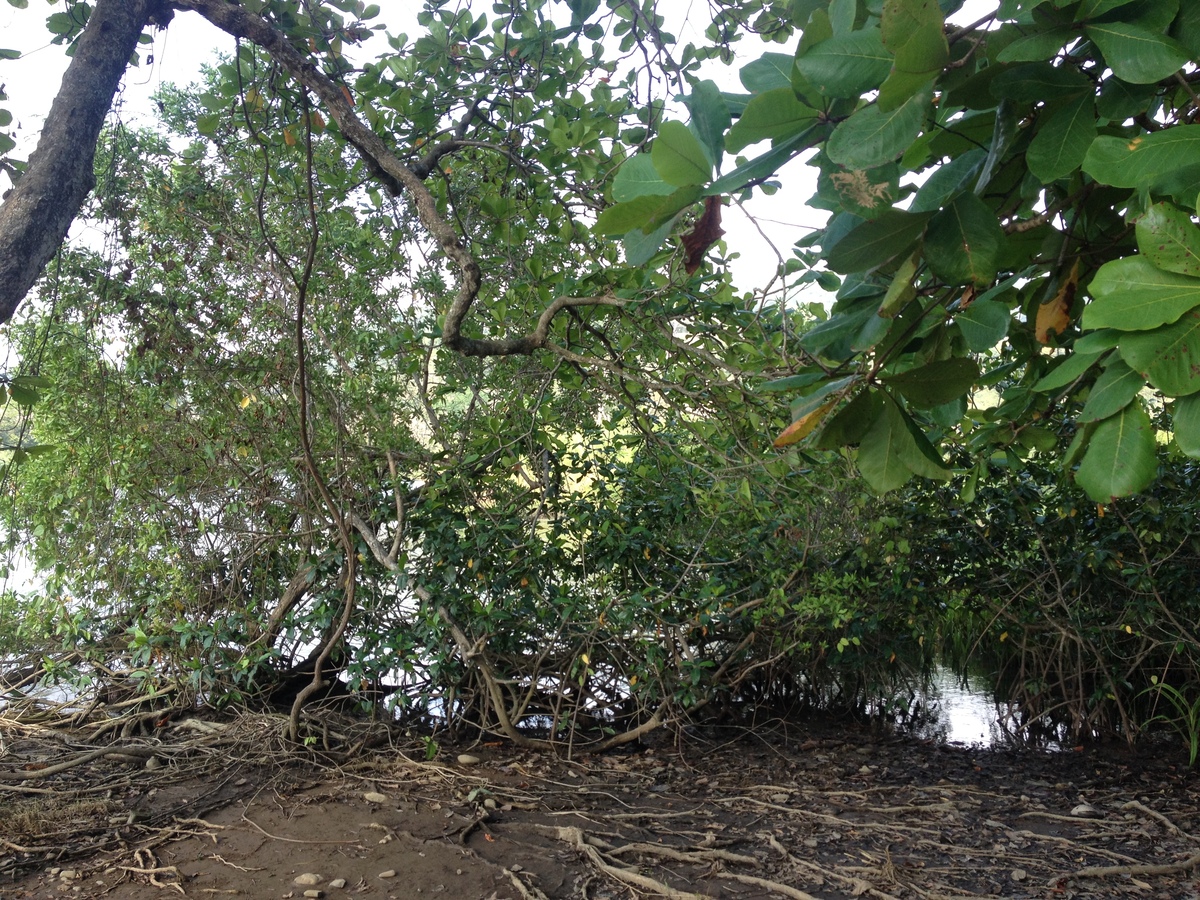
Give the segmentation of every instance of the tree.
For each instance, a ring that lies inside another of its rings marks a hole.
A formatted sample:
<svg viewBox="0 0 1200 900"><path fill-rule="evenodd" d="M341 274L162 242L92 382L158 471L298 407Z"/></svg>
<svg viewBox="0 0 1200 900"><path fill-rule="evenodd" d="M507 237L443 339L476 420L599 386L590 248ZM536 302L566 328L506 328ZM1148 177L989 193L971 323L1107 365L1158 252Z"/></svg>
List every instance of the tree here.
<svg viewBox="0 0 1200 900"><path fill-rule="evenodd" d="M746 96L724 96L707 82L692 87L689 125L665 122L649 152L630 159L613 182L614 205L600 216L599 231L625 235L627 253L649 259L677 216L692 205L767 179L803 153L817 172L817 203L833 213L825 231L796 245L792 268L836 293L830 317L801 340L808 360L771 387L795 391L792 425L775 441L778 447L856 448L858 470L879 493L900 487L914 475L943 480L968 467L967 497L995 460L1019 467L1028 454L1057 452L1090 497L1102 503L1143 490L1155 477L1157 441L1146 404L1171 407L1176 452L1200 455L1200 264L1200 231L1194 222L1200 155L1196 58L1200 53L1200 11L1195 4L1107 0L1002 2L970 26L950 29L943 18L961 3L885 0L879 2L770 4L759 21L779 41L801 31L794 53L769 53L741 69ZM763 141L771 147L713 179L713 164ZM1068 427L1054 432L1042 424L1064 405L1077 410ZM979 402L988 388L998 397L994 405Z"/></svg>

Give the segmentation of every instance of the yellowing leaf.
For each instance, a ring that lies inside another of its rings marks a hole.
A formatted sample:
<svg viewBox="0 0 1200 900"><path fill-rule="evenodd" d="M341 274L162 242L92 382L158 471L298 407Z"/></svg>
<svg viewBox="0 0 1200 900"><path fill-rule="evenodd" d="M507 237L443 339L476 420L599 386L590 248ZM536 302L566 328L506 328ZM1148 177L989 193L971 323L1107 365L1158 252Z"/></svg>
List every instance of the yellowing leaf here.
<svg viewBox="0 0 1200 900"><path fill-rule="evenodd" d="M1006 631L1000 635L1000 642L1002 642L1006 641L1009 635L1010 634Z"/></svg>
<svg viewBox="0 0 1200 900"><path fill-rule="evenodd" d="M253 398L248 395L242 398L239 405L241 409L245 409L249 406Z"/></svg>
<svg viewBox="0 0 1200 900"><path fill-rule="evenodd" d="M580 658L585 665L590 665L590 659L588 654L585 653L580 655Z"/></svg>
<svg viewBox="0 0 1200 900"><path fill-rule="evenodd" d="M1074 300L1079 278L1080 262L1077 260L1067 278L1063 281L1055 295L1051 300L1039 306L1036 319L1036 339L1043 344L1049 343L1051 333L1062 334L1070 324L1070 310Z"/></svg>
<svg viewBox="0 0 1200 900"><path fill-rule="evenodd" d="M647 561L651 559L650 549L648 547L644 549L644 557Z"/></svg>
<svg viewBox="0 0 1200 900"><path fill-rule="evenodd" d="M792 445L802 440L812 432L824 417L836 404L837 399L826 403L789 425L773 442L774 447L781 448Z"/></svg>
<svg viewBox="0 0 1200 900"><path fill-rule="evenodd" d="M293 146L296 144L297 140L292 130L291 126L285 126L283 133L284 141L287 146Z"/></svg>

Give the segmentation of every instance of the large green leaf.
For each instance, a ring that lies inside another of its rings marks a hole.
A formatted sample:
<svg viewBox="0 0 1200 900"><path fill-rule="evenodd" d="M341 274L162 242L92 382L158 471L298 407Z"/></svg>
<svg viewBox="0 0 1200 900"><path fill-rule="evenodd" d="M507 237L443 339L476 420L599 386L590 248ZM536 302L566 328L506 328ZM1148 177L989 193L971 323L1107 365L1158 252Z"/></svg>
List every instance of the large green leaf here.
<svg viewBox="0 0 1200 900"><path fill-rule="evenodd" d="M726 137L726 147L730 153L736 152L751 144L764 140L776 140L787 139L806 131L817 121L819 113L798 100L790 87L773 89L753 98Z"/></svg>
<svg viewBox="0 0 1200 900"><path fill-rule="evenodd" d="M879 29L875 28L837 35L814 46L796 58L796 65L807 81L823 95L833 97L857 98L863 93L879 86L890 71L892 58L883 45Z"/></svg>
<svg viewBox="0 0 1200 900"><path fill-rule="evenodd" d="M978 300L955 314L955 319L970 350L979 353L991 350L1006 336L1012 320L1010 310L1005 304L991 300Z"/></svg>
<svg viewBox="0 0 1200 900"><path fill-rule="evenodd" d="M772 52L768 52L749 63L740 70L739 77L745 89L754 95L783 87L790 87L792 83L792 74L794 59L791 55Z"/></svg>
<svg viewBox="0 0 1200 900"><path fill-rule="evenodd" d="M662 223L700 198L701 190L696 185L681 188L666 196L656 195L646 195L609 207L598 216L594 230L600 234L617 235L636 230L657 229Z"/></svg>
<svg viewBox="0 0 1200 900"><path fill-rule="evenodd" d="M1133 403L1114 416L1098 424L1091 436L1086 452L1075 475L1076 481L1095 502L1107 503L1116 498L1134 494L1148 486L1156 475L1157 467L1154 430L1148 415L1140 403Z"/></svg>
<svg viewBox="0 0 1200 900"><path fill-rule="evenodd" d="M1053 369L1034 384L1032 389L1036 392L1045 392L1054 391L1067 386L1076 381L1102 357L1105 351L1098 351L1092 353L1076 352L1067 357Z"/></svg>
<svg viewBox="0 0 1200 900"><path fill-rule="evenodd" d="M1136 222L1136 234L1139 250L1156 268L1193 277L1200 277L1200 229L1193 223L1190 215L1172 204L1163 202L1154 204Z"/></svg>
<svg viewBox="0 0 1200 900"><path fill-rule="evenodd" d="M1097 134L1094 100L1091 95L1085 95L1052 113L1041 124L1026 153L1026 160L1031 172L1045 184L1068 175L1080 166Z"/></svg>
<svg viewBox="0 0 1200 900"><path fill-rule="evenodd" d="M1131 333L1122 337L1119 347L1122 358L1167 397L1183 396L1200 391L1200 311L1192 311L1184 315L1179 321L1150 332Z"/></svg>
<svg viewBox="0 0 1200 900"><path fill-rule="evenodd" d="M1054 65L1046 60L1017 66L1002 71L990 81L990 90L995 97L1023 102L1063 101L1082 94L1090 94L1095 90L1092 81L1076 69L1063 65Z"/></svg>
<svg viewBox="0 0 1200 900"><path fill-rule="evenodd" d="M846 273L872 270L910 249L919 238L930 218L929 214L917 215L893 208L875 219L858 225L828 251L826 258L827 265L833 272Z"/></svg>
<svg viewBox="0 0 1200 900"><path fill-rule="evenodd" d="M930 105L931 96L927 90L915 95L896 108L885 113L876 103L861 109L837 126L827 142L826 151L831 160L849 169L870 169L897 158L910 146L920 132Z"/></svg>
<svg viewBox="0 0 1200 900"><path fill-rule="evenodd" d="M675 191L675 187L662 180L653 164L649 154L642 153L629 158L622 164L613 180L612 199L620 204L641 196L668 195Z"/></svg>
<svg viewBox="0 0 1200 900"><path fill-rule="evenodd" d="M979 149L969 151L937 167L918 190L909 206L909 210L914 212L936 211L964 191L971 189L987 156L986 151Z"/></svg>
<svg viewBox="0 0 1200 900"><path fill-rule="evenodd" d="M1131 256L1109 262L1103 265L1092 280L1090 290L1094 300L1085 307L1082 319L1083 329L1090 330L1110 327L1126 331L1150 330L1179 319L1182 315L1200 304L1200 279L1159 269L1143 256Z"/></svg>
<svg viewBox="0 0 1200 900"><path fill-rule="evenodd" d="M857 458L857 465L864 479L875 492L882 494L902 486L911 479L913 472L905 462L902 447L908 447L911 454L912 439L902 418L903 414L893 401L885 399L882 404L883 409L861 440Z"/></svg>
<svg viewBox="0 0 1200 900"><path fill-rule="evenodd" d="M1114 359L1097 380L1090 392L1087 401L1078 421L1086 423L1105 419L1124 408L1136 397L1145 384L1145 380L1142 375L1131 368L1120 359Z"/></svg>
<svg viewBox="0 0 1200 900"><path fill-rule="evenodd" d="M863 390L835 415L826 421L820 432L813 438L813 445L818 449L832 450L848 445L859 443L881 413L883 401L880 392L873 390Z"/></svg>
<svg viewBox="0 0 1200 900"><path fill-rule="evenodd" d="M915 406L929 408L950 402L965 394L979 377L979 368L973 360L960 357L932 362L924 366L895 375L887 376L881 380Z"/></svg>
<svg viewBox="0 0 1200 900"><path fill-rule="evenodd" d="M996 278L999 258L1004 246L1005 236L994 213L973 192L958 195L951 205L933 218L926 233L925 248L926 257L934 274L948 284L972 283L978 285L987 285Z"/></svg>
<svg viewBox="0 0 1200 900"><path fill-rule="evenodd" d="M748 184L770 176L802 150L812 146L819 141L826 126L818 121L802 132L775 144L772 149L732 170L715 181L704 192L706 196L718 195L736 192Z"/></svg>
<svg viewBox="0 0 1200 900"><path fill-rule="evenodd" d="M676 221L676 217L670 217L656 229L648 233L639 228L626 232L622 239L626 263L632 266L642 266L649 262L655 255L672 230Z"/></svg>
<svg viewBox="0 0 1200 900"><path fill-rule="evenodd" d="M1094 23L1086 26L1084 32L1100 49L1108 65L1117 77L1134 84L1150 84L1169 77L1191 60L1190 54L1184 47L1168 36L1131 23L1115 22L1102 24Z"/></svg>
<svg viewBox="0 0 1200 900"><path fill-rule="evenodd" d="M651 149L651 157L654 167L664 181L679 187L704 184L711 178L712 164L704 147L687 126L680 122L668 121L662 125Z"/></svg>
<svg viewBox="0 0 1200 900"><path fill-rule="evenodd" d="M881 19L883 45L893 53L895 70L899 73L918 75L929 78L940 72L949 60L949 49L945 32L944 16L936 0L884 0Z"/></svg>
<svg viewBox="0 0 1200 900"><path fill-rule="evenodd" d="M725 148L725 133L730 129L731 119L729 107L716 83L707 79L696 84L686 102L690 115L690 126L701 140L708 151L709 157L719 165Z"/></svg>
<svg viewBox="0 0 1200 900"><path fill-rule="evenodd" d="M1001 63L1011 62L1040 61L1055 57L1065 44L1075 39L1078 35L1071 27L1059 26L1027 35L1011 42L1000 51L997 58Z"/></svg>
<svg viewBox="0 0 1200 900"><path fill-rule="evenodd" d="M1175 440L1181 451L1191 458L1200 458L1200 394L1193 394L1181 398L1176 402L1173 414L1173 423Z"/></svg>
<svg viewBox="0 0 1200 900"><path fill-rule="evenodd" d="M1167 172L1200 163L1200 125L1181 125L1153 133L1126 138L1102 135L1094 140L1085 157L1083 170L1101 183L1121 187L1137 187L1162 177Z"/></svg>

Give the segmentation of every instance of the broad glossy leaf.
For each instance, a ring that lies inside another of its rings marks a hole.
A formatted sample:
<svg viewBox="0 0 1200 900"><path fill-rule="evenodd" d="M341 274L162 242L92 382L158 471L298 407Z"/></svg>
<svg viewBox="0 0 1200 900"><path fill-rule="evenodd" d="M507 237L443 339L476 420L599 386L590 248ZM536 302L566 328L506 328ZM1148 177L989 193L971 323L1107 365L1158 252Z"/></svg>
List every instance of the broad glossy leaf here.
<svg viewBox="0 0 1200 900"><path fill-rule="evenodd" d="M877 167L898 157L910 146L920 132L930 105L930 94L926 91L913 96L897 108L884 112L876 103L859 110L837 126L827 142L826 151L831 160L849 169L867 169Z"/></svg>
<svg viewBox="0 0 1200 900"><path fill-rule="evenodd" d="M973 360L961 357L932 362L924 366L895 375L887 376L881 380L915 406L929 408L951 402L964 394L973 386L979 375L978 366Z"/></svg>
<svg viewBox="0 0 1200 900"><path fill-rule="evenodd" d="M668 121L662 125L651 149L651 157L654 166L661 178L670 184L682 187L703 184L711 178L712 164L702 144L686 125L680 122Z"/></svg>
<svg viewBox="0 0 1200 900"><path fill-rule="evenodd" d="M971 305L955 314L955 319L971 352L985 352L996 346L1007 334L1012 319L1010 310L1005 304L990 300L977 300Z"/></svg>
<svg viewBox="0 0 1200 900"><path fill-rule="evenodd" d="M1136 84L1150 84L1169 77L1190 61L1190 55L1184 47L1170 37L1131 23L1115 22L1102 24L1094 23L1086 26L1084 32L1100 49L1108 65L1120 79Z"/></svg>
<svg viewBox="0 0 1200 900"><path fill-rule="evenodd" d="M1101 183L1121 187L1137 187L1161 177L1169 171L1200 163L1200 125L1185 125L1131 138L1121 138L1103 135L1094 140L1084 160L1083 170Z"/></svg>
<svg viewBox="0 0 1200 900"><path fill-rule="evenodd" d="M832 399L834 402L841 398L837 394L846 395L859 378L856 374L824 384L809 394L797 398L789 405L793 422L803 419Z"/></svg>
<svg viewBox="0 0 1200 900"><path fill-rule="evenodd" d="M1145 256L1132 256L1108 262L1100 268L1091 283L1090 290L1094 300L1084 308L1082 323L1085 331L1110 327L1125 331L1145 331L1178 320L1182 315L1200 304L1200 279L1165 271L1156 267Z"/></svg>
<svg viewBox="0 0 1200 900"><path fill-rule="evenodd" d="M676 188L662 180L654 166L649 154L644 153L628 158L619 168L613 180L612 197L615 202L622 203L641 196L668 195L674 192Z"/></svg>
<svg viewBox="0 0 1200 900"><path fill-rule="evenodd" d="M818 143L821 138L825 127L818 121L802 132L778 143L770 150L736 168L715 181L704 190L705 195L715 195L733 193L750 183L770 176L801 151Z"/></svg>
<svg viewBox="0 0 1200 900"><path fill-rule="evenodd" d="M1073 67L1041 61L1012 67L1002 71L991 80L990 87L991 93L998 99L1009 99L1021 102L1041 102L1066 100L1075 95L1090 94L1095 90L1091 80Z"/></svg>
<svg viewBox="0 0 1200 900"><path fill-rule="evenodd" d="M1104 80L1096 103L1098 115L1109 120L1120 122L1146 112L1157 94L1155 85L1134 85L1120 79L1113 75Z"/></svg>
<svg viewBox="0 0 1200 900"><path fill-rule="evenodd" d="M860 224L834 245L827 254L826 263L832 271L844 274L874 269L908 250L916 243L930 218L929 214L918 215L894 209L886 212L876 219Z"/></svg>
<svg viewBox="0 0 1200 900"><path fill-rule="evenodd" d="M819 113L798 100L790 87L771 90L755 97L748 105L738 120L730 130L726 140L726 147L730 153L737 152L749 145L764 140L781 140L791 138L806 131L817 122Z"/></svg>
<svg viewBox="0 0 1200 900"><path fill-rule="evenodd" d="M681 188L666 196L649 195L637 197L629 201L616 204L604 210L598 217L594 230L600 234L617 235L636 230L656 230L662 223L700 198L702 192L695 185Z"/></svg>
<svg viewBox="0 0 1200 900"><path fill-rule="evenodd" d="M1097 380L1091 390L1084 408L1078 419L1081 422L1093 422L1105 419L1126 407L1138 394L1145 384L1145 380L1141 375L1119 359L1113 359Z"/></svg>
<svg viewBox="0 0 1200 900"><path fill-rule="evenodd" d="M897 73L920 74L929 77L941 71L949 60L949 50L945 32L944 16L936 0L884 0L881 21L883 43L894 56L894 65Z"/></svg>
<svg viewBox="0 0 1200 900"><path fill-rule="evenodd" d="M1155 387L1164 394L1171 397L1183 396L1200 391L1200 312L1194 311L1186 314L1177 322L1152 331L1127 334L1121 340L1119 347L1122 358L1133 368L1139 372Z"/></svg>
<svg viewBox="0 0 1200 900"><path fill-rule="evenodd" d="M987 152L981 149L968 151L937 167L925 182L921 185L909 206L911 212L935 211L963 192L971 189L987 156Z"/></svg>
<svg viewBox="0 0 1200 900"><path fill-rule="evenodd" d="M1096 18L1121 7L1130 5L1138 0L1083 0L1076 13L1075 20L1081 22Z"/></svg>
<svg viewBox="0 0 1200 900"><path fill-rule="evenodd" d="M1193 57L1200 58L1200 4L1189 2L1184 4L1171 29L1170 35L1189 50Z"/></svg>
<svg viewBox="0 0 1200 900"><path fill-rule="evenodd" d="M641 266L649 262L656 254L673 229L676 219L672 217L667 219L664 223L651 232L647 233L638 228L625 233L622 239L626 263L632 266Z"/></svg>
<svg viewBox="0 0 1200 900"><path fill-rule="evenodd" d="M973 283L979 285L989 284L996 276L999 257L1003 249L1005 236L993 211L971 192L957 197L951 205L933 218L926 233L925 246L926 257L934 274L948 284Z"/></svg>
<svg viewBox="0 0 1200 900"><path fill-rule="evenodd" d="M1174 436L1180 450L1188 456L1194 458L1200 458L1200 394L1193 394L1181 398L1176 402L1173 415Z"/></svg>
<svg viewBox="0 0 1200 900"><path fill-rule="evenodd" d="M830 411L836 406L838 401L836 399L827 401L815 409L795 420L774 439L773 444L774 448L783 448L799 442L812 433Z"/></svg>
<svg viewBox="0 0 1200 900"><path fill-rule="evenodd" d="M1154 204L1136 222L1136 234L1139 250L1156 268L1193 277L1200 277L1200 229L1194 224L1190 215L1172 204L1163 202Z"/></svg>
<svg viewBox="0 0 1200 900"><path fill-rule="evenodd" d="M744 87L754 95L783 87L790 87L792 82L792 72L794 64L794 57L787 54L768 52L741 68L739 76Z"/></svg>
<svg viewBox="0 0 1200 900"><path fill-rule="evenodd" d="M876 493L882 494L902 486L911 479L913 472L905 462L902 447L909 447L909 454L913 453L912 438L895 403L885 399L882 404L883 408L869 429L861 439L857 459L858 468L864 479Z"/></svg>
<svg viewBox="0 0 1200 900"><path fill-rule="evenodd" d="M1034 384L1032 390L1039 392L1048 392L1058 390L1075 382L1103 357L1104 351L1100 351L1093 353L1075 352L1068 356L1053 369Z"/></svg>
<svg viewBox="0 0 1200 900"><path fill-rule="evenodd" d="M712 160L719 164L725 149L725 133L730 129L731 119L729 107L716 84L709 79L695 85L690 96L685 101L690 114L690 126L703 142Z"/></svg>
<svg viewBox="0 0 1200 900"><path fill-rule="evenodd" d="M837 35L812 47L796 58L796 64L806 80L823 95L834 97L857 98L863 93L879 86L887 76L892 64L892 57L884 47L879 29L874 28Z"/></svg>
<svg viewBox="0 0 1200 900"><path fill-rule="evenodd" d="M883 401L879 392L874 390L866 390L861 392L833 417L827 421L818 435L814 438L813 445L818 449L830 450L853 444L859 443L881 413Z"/></svg>
<svg viewBox="0 0 1200 900"><path fill-rule="evenodd" d="M1099 423L1093 431L1085 454L1075 475L1076 481L1094 501L1103 503L1139 492L1150 484L1157 472L1154 430L1148 415L1140 403L1133 403L1114 416Z"/></svg>
<svg viewBox="0 0 1200 900"><path fill-rule="evenodd" d="M1003 63L1010 62L1040 61L1055 57L1062 48L1077 37L1076 31L1067 27L1055 27L1042 31L1033 33L1013 41L1001 50L997 57L998 61Z"/></svg>
<svg viewBox="0 0 1200 900"><path fill-rule="evenodd" d="M1092 96L1088 94L1053 112L1041 123L1026 153L1026 160L1031 172L1044 183L1049 183L1070 174L1080 166L1097 134L1094 102Z"/></svg>

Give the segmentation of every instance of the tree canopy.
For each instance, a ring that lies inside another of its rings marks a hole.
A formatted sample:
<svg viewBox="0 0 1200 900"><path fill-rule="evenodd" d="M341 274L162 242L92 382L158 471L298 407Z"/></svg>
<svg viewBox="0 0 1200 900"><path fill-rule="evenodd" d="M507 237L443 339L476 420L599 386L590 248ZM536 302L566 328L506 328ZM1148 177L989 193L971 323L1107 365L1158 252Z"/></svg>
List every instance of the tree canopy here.
<svg viewBox="0 0 1200 900"><path fill-rule="evenodd" d="M1195 221L1200 182L1200 6L1176 0L1004 0L964 12L958 0L719 0L703 42L676 41L654 0L527 0L474 9L427 1L416 36L390 33L379 7L352 0L100 0L59 4L46 25L74 57L34 155L2 164L19 178L0 208L0 315L23 360L4 388L17 406L34 408L32 435L18 434L8 475L9 530L48 575L44 618L69 639L115 640L141 672L162 664L204 699L286 691L271 673L299 676L291 722L330 673L418 706L468 709L481 726L524 740L518 722L536 720L557 736L591 715L606 742L630 740L680 702L691 708L782 683L813 697L835 692L829 673L878 684L904 666L922 667L947 608L974 615L946 547L970 548L978 575L1004 544L937 525L937 549L918 562L891 517L873 517L849 470L908 510L965 506L1013 488L1012 516L1074 517L1080 488L1102 508L1153 484L1191 484L1186 458L1200 456L1200 231ZM198 13L237 40L200 86L160 92L161 129L105 128L104 112L147 27L177 29ZM785 250L773 293L733 284L722 240L724 209L799 178L808 167L828 223ZM1191 516L1168 503L1162 522L1148 509L1101 560L1006 552L1084 594L1111 580L1136 594L1158 568L1144 547L1187 532ZM1127 604L1092 643L1110 655L1183 666L1172 598L1160 593L1152 605ZM1127 699L1146 682L1088 670L1071 688L1088 709L1098 680ZM61 246L77 215L101 229L105 247ZM351 64L350 51L374 36L388 45L378 58ZM711 66L737 65L741 91L718 81ZM1127 562L1135 535L1146 565Z"/></svg>

